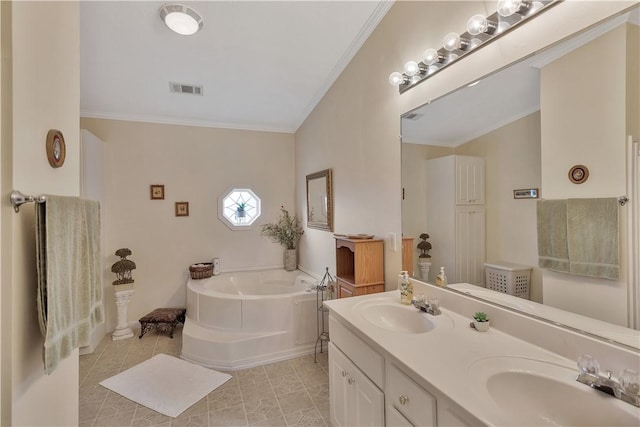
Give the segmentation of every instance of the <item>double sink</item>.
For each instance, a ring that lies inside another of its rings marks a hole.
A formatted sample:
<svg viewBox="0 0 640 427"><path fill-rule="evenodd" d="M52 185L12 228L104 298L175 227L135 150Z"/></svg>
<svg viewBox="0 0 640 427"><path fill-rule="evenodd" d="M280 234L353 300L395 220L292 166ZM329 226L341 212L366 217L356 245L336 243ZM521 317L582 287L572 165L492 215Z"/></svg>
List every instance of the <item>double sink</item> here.
<svg viewBox="0 0 640 427"><path fill-rule="evenodd" d="M578 370L567 361L567 366L546 360L507 355L477 359L464 369L459 370L465 377L470 391L484 405L492 405L493 409L504 416L504 421L512 425L585 426L640 426L640 409L576 382ZM419 335L432 333L440 328L452 329L453 315L444 310L442 316L430 316L411 306L403 305L386 295L380 298L370 298L354 305L354 314L374 326L395 334L411 334L413 339L420 339Z"/></svg>

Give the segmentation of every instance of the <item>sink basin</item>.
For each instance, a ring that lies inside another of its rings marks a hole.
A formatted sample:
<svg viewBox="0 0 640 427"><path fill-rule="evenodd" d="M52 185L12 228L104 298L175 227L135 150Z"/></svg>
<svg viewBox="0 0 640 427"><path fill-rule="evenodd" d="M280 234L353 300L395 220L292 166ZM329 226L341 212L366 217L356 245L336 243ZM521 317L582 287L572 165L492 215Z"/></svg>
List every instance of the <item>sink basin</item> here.
<svg viewBox="0 0 640 427"><path fill-rule="evenodd" d="M575 381L578 370L549 362L517 357L495 357L478 361L470 367L469 376L478 394L490 399L498 411L506 416L510 425L562 426L640 426L640 415L635 407Z"/></svg>
<svg viewBox="0 0 640 427"><path fill-rule="evenodd" d="M398 303L375 302L373 303L361 305L358 309L365 320L379 327L390 331L415 334L429 332L435 328L435 324L429 319L427 315L412 307L408 306L403 306Z"/></svg>

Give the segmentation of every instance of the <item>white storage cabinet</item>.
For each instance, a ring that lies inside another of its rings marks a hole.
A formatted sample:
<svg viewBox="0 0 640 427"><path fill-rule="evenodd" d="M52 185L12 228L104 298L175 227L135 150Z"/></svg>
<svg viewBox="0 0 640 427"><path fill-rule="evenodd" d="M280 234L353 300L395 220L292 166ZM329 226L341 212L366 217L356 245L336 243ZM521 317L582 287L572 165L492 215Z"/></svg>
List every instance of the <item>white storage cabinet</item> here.
<svg viewBox="0 0 640 427"><path fill-rule="evenodd" d="M484 159L478 157L453 155L427 160L427 228L433 248L430 252L432 265L429 279L432 284L442 265L445 267L449 284L464 282L482 286L484 282L483 265L485 258L485 212L484 208L485 198L485 172Z"/></svg>

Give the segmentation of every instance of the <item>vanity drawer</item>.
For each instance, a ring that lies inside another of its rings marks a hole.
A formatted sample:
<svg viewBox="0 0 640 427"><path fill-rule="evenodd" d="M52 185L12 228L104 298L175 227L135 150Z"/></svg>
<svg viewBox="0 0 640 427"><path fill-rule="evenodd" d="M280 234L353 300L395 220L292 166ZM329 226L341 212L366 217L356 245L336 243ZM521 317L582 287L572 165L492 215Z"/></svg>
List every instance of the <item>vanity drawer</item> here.
<svg viewBox="0 0 640 427"><path fill-rule="evenodd" d="M390 403L414 425L419 426L436 426L436 399L429 393L418 385L410 378L392 364L387 364L386 377L385 397L388 403Z"/></svg>
<svg viewBox="0 0 640 427"><path fill-rule="evenodd" d="M333 316L329 316L329 326L330 340L352 361L381 389L384 387L384 358L355 334L340 323L333 317Z"/></svg>

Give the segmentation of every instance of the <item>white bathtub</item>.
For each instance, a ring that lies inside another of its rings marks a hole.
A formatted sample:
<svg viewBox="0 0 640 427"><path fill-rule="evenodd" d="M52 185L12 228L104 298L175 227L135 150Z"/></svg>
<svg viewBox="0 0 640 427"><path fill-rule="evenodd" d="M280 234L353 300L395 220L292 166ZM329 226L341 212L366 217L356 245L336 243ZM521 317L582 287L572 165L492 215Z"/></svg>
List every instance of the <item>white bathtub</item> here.
<svg viewBox="0 0 640 427"><path fill-rule="evenodd" d="M235 370L286 359L313 352L317 334L316 317L318 313L316 305L316 292L309 289L317 280L299 271L288 272L284 270L263 270L257 271L226 273L206 279L189 279L187 283L187 315L183 331L182 358L208 367L229 370Z"/></svg>

